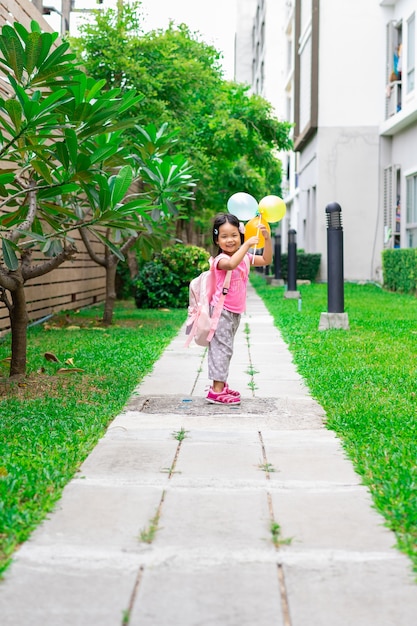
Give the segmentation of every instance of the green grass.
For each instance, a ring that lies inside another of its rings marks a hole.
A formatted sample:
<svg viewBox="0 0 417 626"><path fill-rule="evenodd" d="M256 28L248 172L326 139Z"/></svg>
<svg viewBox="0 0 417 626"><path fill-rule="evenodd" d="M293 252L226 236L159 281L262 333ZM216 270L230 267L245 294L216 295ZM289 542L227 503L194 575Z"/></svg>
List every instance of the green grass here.
<svg viewBox="0 0 417 626"><path fill-rule="evenodd" d="M29 329L28 352L28 377L24 384L9 387L6 382L8 363L1 360L10 356L10 337L0 343L0 361L4 367L0 371L3 378L0 396L0 573L5 569L16 547L25 540L58 500L65 485L71 478L102 435L111 420L122 410L138 383L151 369L186 317L186 310L139 310L129 303L118 303L113 326L105 330L95 324L102 310L99 306L71 315L73 330L55 326L46 331L41 325ZM83 372L64 374L55 373L61 368L81 368ZM46 361L44 352L51 352L59 359L59 363Z"/></svg>
<svg viewBox="0 0 417 626"><path fill-rule="evenodd" d="M374 285L345 284L345 310L348 314L350 329L318 331L320 312L327 312L327 285L316 284L301 286L302 310L298 312L298 301L283 298L284 289L267 285L262 277L255 274L250 279L268 308L290 349L299 373L304 377L312 395L326 411L328 428L334 430L340 438L355 468L369 488L377 510L385 517L387 526L396 533L399 548L409 555L417 572L417 297L390 293Z"/></svg>

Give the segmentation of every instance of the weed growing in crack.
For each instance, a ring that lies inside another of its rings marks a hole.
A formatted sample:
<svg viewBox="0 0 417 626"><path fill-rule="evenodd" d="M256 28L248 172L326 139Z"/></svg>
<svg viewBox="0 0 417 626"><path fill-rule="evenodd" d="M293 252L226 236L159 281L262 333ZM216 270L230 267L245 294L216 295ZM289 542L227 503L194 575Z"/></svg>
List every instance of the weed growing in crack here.
<svg viewBox="0 0 417 626"><path fill-rule="evenodd" d="M270 527L270 531L272 536L272 542L277 548L283 545L290 545L292 542L292 538L285 539L281 537L281 527L276 521L271 521Z"/></svg>
<svg viewBox="0 0 417 626"><path fill-rule="evenodd" d="M265 462L267 463L260 464L258 465L259 469L268 473L272 473L276 471L274 467L271 463Z"/></svg>
<svg viewBox="0 0 417 626"><path fill-rule="evenodd" d="M178 431L174 431L172 434L172 435L175 439L179 441L183 441L187 436L187 433L190 431L186 431L186 430L182 428Z"/></svg>
<svg viewBox="0 0 417 626"><path fill-rule="evenodd" d="M141 542L151 544L154 539L159 527L160 511L158 510L154 517L150 521L149 527L146 529L142 529L139 537Z"/></svg>

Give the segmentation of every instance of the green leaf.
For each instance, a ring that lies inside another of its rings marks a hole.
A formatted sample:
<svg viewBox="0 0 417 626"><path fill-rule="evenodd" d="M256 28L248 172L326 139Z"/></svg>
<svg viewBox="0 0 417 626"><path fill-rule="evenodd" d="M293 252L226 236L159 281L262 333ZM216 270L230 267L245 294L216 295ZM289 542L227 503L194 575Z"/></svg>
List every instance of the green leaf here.
<svg viewBox="0 0 417 626"><path fill-rule="evenodd" d="M91 101L96 95L105 85L107 81L104 79L100 80L98 80L89 88L88 93L86 96L87 101Z"/></svg>
<svg viewBox="0 0 417 626"><path fill-rule="evenodd" d="M30 75L36 66L37 66L40 54L42 50L42 41L41 34L37 32L33 32L28 35L26 42L26 70Z"/></svg>
<svg viewBox="0 0 417 626"><path fill-rule="evenodd" d="M15 99L11 99L4 102L4 107L9 115L11 120L14 125L17 132L20 130L22 122L22 108L19 102Z"/></svg>
<svg viewBox="0 0 417 626"><path fill-rule="evenodd" d="M133 177L132 168L126 164L119 172L116 177L112 177L109 181L109 185L111 190L111 206L113 207L117 204L123 199L129 188L132 183Z"/></svg>
<svg viewBox="0 0 417 626"><path fill-rule="evenodd" d="M94 229L90 228L86 230L90 230L103 244L111 250L111 252L120 260L124 262L125 258L123 254L118 247L113 244L109 239L104 236L98 231Z"/></svg>
<svg viewBox="0 0 417 626"><path fill-rule="evenodd" d="M91 156L91 163L94 164L98 162L104 161L114 154L118 149L118 145L110 145L100 148L96 149Z"/></svg>
<svg viewBox="0 0 417 626"><path fill-rule="evenodd" d="M31 32L41 32L41 30L40 26L38 22L34 20L31 20Z"/></svg>
<svg viewBox="0 0 417 626"><path fill-rule="evenodd" d="M2 30L2 35L1 39L5 39L5 44L6 50L3 50L4 58L5 61L15 74L16 79L20 81L22 77L24 66L24 50L16 32L12 27L5 25Z"/></svg>
<svg viewBox="0 0 417 626"><path fill-rule="evenodd" d="M26 44L29 34L29 33L24 26L20 23L16 22L13 24L14 28L19 35L23 42Z"/></svg>
<svg viewBox="0 0 417 626"><path fill-rule="evenodd" d="M55 144L56 154L58 159L63 165L67 170L69 167L69 156L67 147L65 142L58 142Z"/></svg>
<svg viewBox="0 0 417 626"><path fill-rule="evenodd" d="M0 184L4 185L9 183L13 182L15 178L14 174L10 173L0 173Z"/></svg>
<svg viewBox="0 0 417 626"><path fill-rule="evenodd" d="M52 180L51 173L48 167L45 163L45 162L39 159L33 159L31 162L31 166L41 177L43 179L49 184L52 184Z"/></svg>
<svg viewBox="0 0 417 626"><path fill-rule="evenodd" d="M77 162L78 152L78 146L77 135L73 129L65 129L65 135L66 145L68 149L68 153L71 164L75 167Z"/></svg>
<svg viewBox="0 0 417 626"><path fill-rule="evenodd" d="M6 239L2 239L2 249L4 262L7 268L13 271L17 270L19 266L19 262L15 252L15 250L11 242Z"/></svg>

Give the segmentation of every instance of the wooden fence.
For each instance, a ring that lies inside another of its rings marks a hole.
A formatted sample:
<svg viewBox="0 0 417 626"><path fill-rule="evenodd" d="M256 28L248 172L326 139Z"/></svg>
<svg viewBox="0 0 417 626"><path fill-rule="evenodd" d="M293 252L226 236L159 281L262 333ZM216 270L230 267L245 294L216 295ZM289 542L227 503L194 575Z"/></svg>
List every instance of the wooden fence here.
<svg viewBox="0 0 417 626"><path fill-rule="evenodd" d="M103 301L105 297L105 270L91 260L79 236L74 235L78 252L74 260L63 264L58 268L42 277L29 281L25 287L30 321L34 322L61 310L71 310ZM36 20L44 31L52 31L51 27L32 3L27 0L0 0L0 27L7 23L11 25L16 21L21 23L29 30L31 21ZM0 335L8 331L10 327L7 308L0 305ZM8 85L0 76L0 90L3 96L8 96ZM97 242L96 252L103 252L102 245Z"/></svg>

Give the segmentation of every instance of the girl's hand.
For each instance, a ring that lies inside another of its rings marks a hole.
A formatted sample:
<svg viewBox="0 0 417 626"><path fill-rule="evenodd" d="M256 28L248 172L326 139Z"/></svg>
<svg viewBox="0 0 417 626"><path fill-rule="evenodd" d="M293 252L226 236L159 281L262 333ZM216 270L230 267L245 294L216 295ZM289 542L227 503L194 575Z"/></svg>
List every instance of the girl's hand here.
<svg viewBox="0 0 417 626"><path fill-rule="evenodd" d="M270 238L270 233L268 229L265 225L261 223L259 227L259 229L265 240L271 239Z"/></svg>
<svg viewBox="0 0 417 626"><path fill-rule="evenodd" d="M259 243L259 236L253 236L251 237L245 241L249 248L252 248Z"/></svg>

